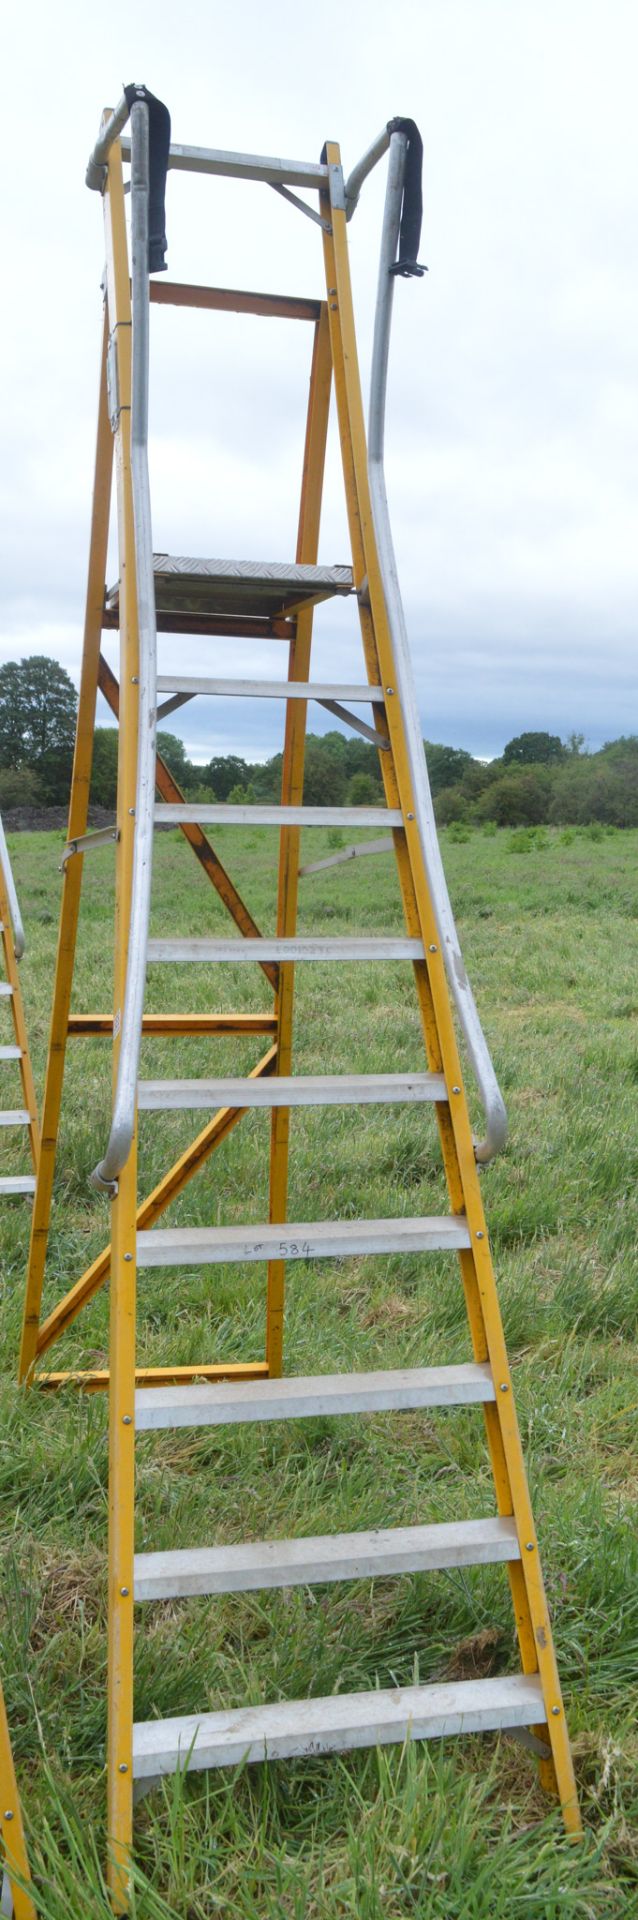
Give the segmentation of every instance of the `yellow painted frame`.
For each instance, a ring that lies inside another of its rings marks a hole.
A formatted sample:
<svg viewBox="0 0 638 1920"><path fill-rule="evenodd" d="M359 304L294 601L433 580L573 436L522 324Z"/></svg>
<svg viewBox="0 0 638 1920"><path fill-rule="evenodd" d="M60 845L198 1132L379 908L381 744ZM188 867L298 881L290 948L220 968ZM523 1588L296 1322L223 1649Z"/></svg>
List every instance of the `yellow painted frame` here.
<svg viewBox="0 0 638 1920"><path fill-rule="evenodd" d="M3 1691L0 1683L0 1828L6 1860L6 1870L13 1898L14 1920L36 1920L36 1910L29 1892L15 1878L16 1873L22 1882L30 1882L30 1876L23 1822ZM0 1860L0 1883L3 1864Z"/></svg>

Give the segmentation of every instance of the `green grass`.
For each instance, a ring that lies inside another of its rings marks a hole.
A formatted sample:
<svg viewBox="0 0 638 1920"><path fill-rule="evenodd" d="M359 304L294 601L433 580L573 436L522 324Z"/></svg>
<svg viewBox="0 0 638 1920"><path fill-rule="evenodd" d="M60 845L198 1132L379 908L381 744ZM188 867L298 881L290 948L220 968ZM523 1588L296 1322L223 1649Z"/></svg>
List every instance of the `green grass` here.
<svg viewBox="0 0 638 1920"><path fill-rule="evenodd" d="M583 1847L569 1846L537 1784L533 1762L514 1743L491 1738L272 1766L171 1782L138 1808L134 1910L139 1920L401 1919L520 1920L638 1915L636 1416L638 1409L638 834L544 834L442 836L465 953L510 1111L510 1147L482 1180L587 1828ZM14 1386L28 1224L24 1201L3 1203L0 1655L42 1920L105 1920L104 1851L106 1408L103 1398L24 1396ZM508 1668L517 1658L505 1572L495 1569L164 1605L139 1610L135 1711L139 1717ZM478 1411L462 1410L437 1418L417 1414L149 1436L138 1442L138 1546L156 1547L407 1523L490 1511L492 1492ZM450 1362L470 1357L457 1269L448 1256L292 1264L288 1278L286 1364L297 1372ZM432 1114L383 1108L295 1114L291 1164L291 1218L446 1211ZM410 973L392 966L297 969L296 1067L299 1072L402 1070L423 1062ZM140 1276L139 1358L154 1365L263 1355L263 1271L251 1265ZM109 1106L109 1042L70 1041L45 1311L102 1248L109 1213L87 1184L106 1137ZM42 1087L57 924L61 836L17 835L11 850L29 941L22 977L38 1088ZM165 1218L171 1224L267 1217L268 1119L249 1115ZM401 919L392 860L375 858L313 875L301 883L301 931L391 930ZM153 930L181 934L223 930L229 923L178 834L158 835ZM75 1010L110 1007L111 853L86 861ZM204 968L150 968L148 1007L269 1007L268 984L245 965L208 980ZM142 1072L155 1077L249 1070L267 1042L145 1041ZM217 843L265 931L274 926L273 834L224 830ZM147 1191L196 1129L188 1116L142 1115L140 1176ZM55 1351L54 1366L106 1364L109 1302L102 1292ZM308 858L328 852L328 833L307 834ZM26 1164L9 1145L6 1165Z"/></svg>

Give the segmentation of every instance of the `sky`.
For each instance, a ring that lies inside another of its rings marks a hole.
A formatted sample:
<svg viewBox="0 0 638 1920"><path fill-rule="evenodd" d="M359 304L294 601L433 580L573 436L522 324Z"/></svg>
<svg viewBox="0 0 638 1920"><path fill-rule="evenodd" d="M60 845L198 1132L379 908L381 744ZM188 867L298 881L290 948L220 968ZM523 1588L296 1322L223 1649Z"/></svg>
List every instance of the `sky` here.
<svg viewBox="0 0 638 1920"><path fill-rule="evenodd" d="M397 283L386 433L388 490L424 735L492 757L520 730L581 731L590 747L637 728L638 261L636 252L638 15L633 0L362 0L326 13L299 0L242 0L234 8L193 0L112 0L108 9L33 0L1 28L5 68L21 80L5 91L2 344L4 456L0 473L0 661L47 653L79 676L96 413L103 249L101 200L83 185L103 106L116 104L124 81L142 80L169 105L175 141L315 159L326 138L339 139L347 172L390 116L416 119L424 139L423 280ZM154 309L151 318L151 477L154 549L179 554L275 560L293 559L311 331L296 323ZM168 174L168 267L171 278L316 296L324 292L318 230L265 186ZM230 751L261 760L281 746L280 703L199 701L170 718L195 761ZM349 232L363 381L367 393L385 167L368 180ZM271 677L286 670L280 643L208 642L162 640L161 670ZM355 611L338 603L317 616L314 674L350 680L361 674ZM329 563L350 560L334 419L319 558ZM319 732L335 723L317 706L308 723Z"/></svg>

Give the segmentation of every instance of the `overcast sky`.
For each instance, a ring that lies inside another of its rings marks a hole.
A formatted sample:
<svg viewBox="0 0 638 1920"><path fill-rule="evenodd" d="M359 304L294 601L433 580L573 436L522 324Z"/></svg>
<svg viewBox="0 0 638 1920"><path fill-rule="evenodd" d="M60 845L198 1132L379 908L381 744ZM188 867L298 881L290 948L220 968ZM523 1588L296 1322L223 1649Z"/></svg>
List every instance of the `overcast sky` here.
<svg viewBox="0 0 638 1920"><path fill-rule="evenodd" d="M78 680L94 442L103 242L100 199L84 188L84 168L104 104L116 104L123 80L143 80L169 104L174 140L314 159L326 138L338 138L349 169L387 118L401 112L418 120L425 146L423 280L397 283L387 435L388 488L425 735L491 756L521 729L582 730L591 746L638 727L636 692L638 389L638 276L636 234L638 16L634 0L360 0L325 12L300 0L240 0L233 8L199 0L112 0L108 8L35 0L4 23L5 89L3 372L1 659L47 652ZM280 560L293 557L311 329L292 323L154 311L151 405L154 546L173 553ZM266 188L169 174L167 208L170 277L312 295L324 291L318 231ZM280 745L280 707L199 701L170 721L196 760L234 750L261 759ZM350 232L363 378L367 386L384 169L368 183ZM216 645L166 640L161 665L266 676L284 666L281 646ZM355 678L361 664L351 611L333 606L319 622L314 672ZM320 558L349 560L334 427ZM317 707L310 721L317 731L333 723Z"/></svg>

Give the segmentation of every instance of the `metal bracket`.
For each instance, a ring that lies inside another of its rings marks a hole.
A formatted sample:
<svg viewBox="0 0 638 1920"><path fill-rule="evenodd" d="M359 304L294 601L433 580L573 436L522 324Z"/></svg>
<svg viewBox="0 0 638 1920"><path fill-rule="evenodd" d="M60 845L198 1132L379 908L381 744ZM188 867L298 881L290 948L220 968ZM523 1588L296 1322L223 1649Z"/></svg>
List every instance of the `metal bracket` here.
<svg viewBox="0 0 638 1920"><path fill-rule="evenodd" d="M332 208L346 212L346 197L344 177L342 166L337 163L331 163L328 168L330 197Z"/></svg>
<svg viewBox="0 0 638 1920"><path fill-rule="evenodd" d="M386 735L379 733L366 722L361 719L340 702L327 699L322 699L317 703L340 719L374 745L381 751L388 751L390 747L390 740Z"/></svg>
<svg viewBox="0 0 638 1920"><path fill-rule="evenodd" d="M270 182L274 190L318 225L328 234L332 234L332 224L324 218L288 188L282 184Z"/></svg>
<svg viewBox="0 0 638 1920"><path fill-rule="evenodd" d="M107 351L106 368L107 396L110 426L114 435L118 429L120 411L119 398L119 380L116 337L115 339L115 331L110 334Z"/></svg>
<svg viewBox="0 0 638 1920"><path fill-rule="evenodd" d="M116 843L119 839L119 830L116 824L111 827L106 827L78 837L68 842L63 851L59 870L64 872L68 860L77 854L83 854L91 851L95 848L112 843Z"/></svg>

